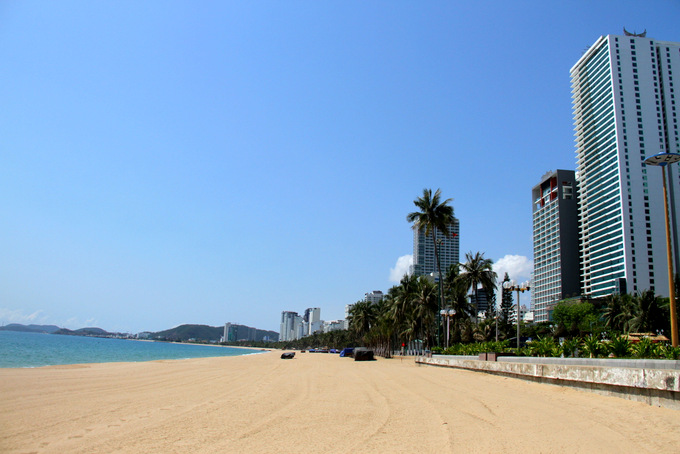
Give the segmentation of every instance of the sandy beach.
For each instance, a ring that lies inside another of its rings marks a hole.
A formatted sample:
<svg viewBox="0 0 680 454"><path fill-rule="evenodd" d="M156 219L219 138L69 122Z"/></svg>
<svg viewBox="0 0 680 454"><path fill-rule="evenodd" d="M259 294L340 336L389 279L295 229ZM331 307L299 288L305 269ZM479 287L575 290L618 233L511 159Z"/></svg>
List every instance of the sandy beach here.
<svg viewBox="0 0 680 454"><path fill-rule="evenodd" d="M412 358L358 362L335 355L299 353L291 360L280 360L280 351L247 356L152 362L95 364L24 369L0 369L0 453L289 453L494 452L650 452L680 453L680 412L639 403L560 387L466 371L416 365Z"/></svg>

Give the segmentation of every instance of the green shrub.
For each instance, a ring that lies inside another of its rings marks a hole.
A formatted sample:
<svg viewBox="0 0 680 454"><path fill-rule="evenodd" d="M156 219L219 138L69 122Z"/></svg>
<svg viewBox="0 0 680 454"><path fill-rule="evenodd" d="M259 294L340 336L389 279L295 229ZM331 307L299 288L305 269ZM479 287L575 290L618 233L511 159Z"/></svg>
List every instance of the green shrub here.
<svg viewBox="0 0 680 454"><path fill-rule="evenodd" d="M640 340L639 342L635 343L632 347L633 356L637 358L655 358L660 356L657 352L657 347L649 338L645 337Z"/></svg>
<svg viewBox="0 0 680 454"><path fill-rule="evenodd" d="M616 336L606 345L607 351L615 357L619 358L623 358L631 356L631 344L627 337L623 336Z"/></svg>
<svg viewBox="0 0 680 454"><path fill-rule="evenodd" d="M584 352L589 355L590 358L596 358L605 351L604 350L603 346L597 337L591 334L584 339L582 347Z"/></svg>
<svg viewBox="0 0 680 454"><path fill-rule="evenodd" d="M658 351L661 356L666 359L672 360L676 360L680 359L680 347L674 347L670 344L667 343L660 346Z"/></svg>
<svg viewBox="0 0 680 454"><path fill-rule="evenodd" d="M561 346L564 357L575 357L578 349L581 345L582 341L580 338L574 338L570 339L566 339L562 342Z"/></svg>
<svg viewBox="0 0 680 454"><path fill-rule="evenodd" d="M548 357L552 356L559 351L557 345L552 337L546 337L540 338L529 343L528 347L532 355L533 356Z"/></svg>

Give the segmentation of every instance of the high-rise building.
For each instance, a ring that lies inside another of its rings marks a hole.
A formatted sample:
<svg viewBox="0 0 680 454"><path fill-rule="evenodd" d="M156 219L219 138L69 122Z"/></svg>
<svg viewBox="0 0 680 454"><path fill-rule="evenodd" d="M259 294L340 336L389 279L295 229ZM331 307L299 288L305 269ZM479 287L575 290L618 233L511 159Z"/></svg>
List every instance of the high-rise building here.
<svg viewBox="0 0 680 454"><path fill-rule="evenodd" d="M322 327L322 322L320 318L320 308L307 308L303 317L303 322L306 329L304 331L304 336L311 335L318 331L320 331Z"/></svg>
<svg viewBox="0 0 680 454"><path fill-rule="evenodd" d="M280 333L280 341L286 341L295 340L301 337L300 332L301 327L302 323L302 318L296 312L288 311L283 311L281 316Z"/></svg>
<svg viewBox="0 0 680 454"><path fill-rule="evenodd" d="M534 269L532 291L532 302L535 322L549 321L549 309L562 299L580 295L579 268L578 202L575 174L572 170L557 170L546 173L532 190Z"/></svg>
<svg viewBox="0 0 680 454"><path fill-rule="evenodd" d="M434 274L438 276L438 270L434 250L434 246L431 233L427 236L424 229L413 229L413 264L410 271L416 276ZM459 263L459 220L454 217L452 223L448 226L450 236L444 236L440 230L435 228L436 240L442 242L437 248L442 273L444 276L450 265Z"/></svg>
<svg viewBox="0 0 680 454"><path fill-rule="evenodd" d="M585 295L596 297L618 292L629 293L649 289L668 297L667 261L661 169L645 166L644 158L663 152L680 152L680 142L676 90L680 81L680 44L655 40L644 36L625 33L625 36L601 36L571 69L579 197L579 222L582 277L582 290ZM680 180L677 165L668 166L669 182L669 199L673 229L676 233L680 208ZM677 270L678 241L676 236L673 240Z"/></svg>
<svg viewBox="0 0 680 454"><path fill-rule="evenodd" d="M495 301L492 293L490 298L490 296L484 288L479 287L476 291L472 291L469 295L470 299L470 303L476 310L477 316L482 320L489 308L491 302L492 308Z"/></svg>

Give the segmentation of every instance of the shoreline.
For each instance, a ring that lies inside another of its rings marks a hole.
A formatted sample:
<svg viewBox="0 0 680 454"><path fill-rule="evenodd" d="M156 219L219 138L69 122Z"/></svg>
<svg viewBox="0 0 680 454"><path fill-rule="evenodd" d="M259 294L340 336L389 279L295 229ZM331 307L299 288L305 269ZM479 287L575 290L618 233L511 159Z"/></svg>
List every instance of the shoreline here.
<svg viewBox="0 0 680 454"><path fill-rule="evenodd" d="M263 348L180 342L171 342L140 339L128 339L106 338L91 336L58 336L48 338L40 333L9 333L9 337L3 340L3 347L0 351L0 369L32 369L56 366L110 363L145 362L160 360L172 360L213 357L250 355L267 351ZM202 347L218 347L222 349L208 349Z"/></svg>
<svg viewBox="0 0 680 454"><path fill-rule="evenodd" d="M143 452L154 453L292 452L301 450L326 453L443 452L677 452L680 448L680 421L675 411L611 397L463 370L418 366L412 357L359 362L333 355L297 355L291 360L281 360L277 351L254 355L120 363L92 363L79 365L0 369L0 452L79 453Z"/></svg>

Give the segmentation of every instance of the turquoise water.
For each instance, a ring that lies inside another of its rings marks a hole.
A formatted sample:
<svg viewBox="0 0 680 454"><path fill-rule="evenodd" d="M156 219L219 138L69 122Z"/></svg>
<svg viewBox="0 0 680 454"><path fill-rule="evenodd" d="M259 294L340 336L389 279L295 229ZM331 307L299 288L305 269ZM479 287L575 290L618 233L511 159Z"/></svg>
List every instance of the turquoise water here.
<svg viewBox="0 0 680 454"><path fill-rule="evenodd" d="M0 368L35 367L55 365L109 362L134 362L158 360L227 356L237 356L261 352L256 349L246 349L215 346L136 341L131 340L57 335L4 331L0 331Z"/></svg>

